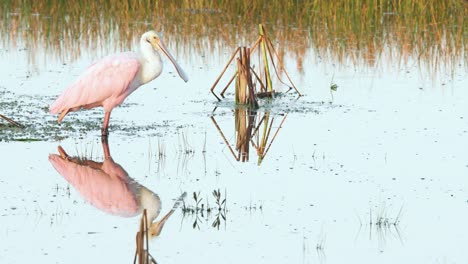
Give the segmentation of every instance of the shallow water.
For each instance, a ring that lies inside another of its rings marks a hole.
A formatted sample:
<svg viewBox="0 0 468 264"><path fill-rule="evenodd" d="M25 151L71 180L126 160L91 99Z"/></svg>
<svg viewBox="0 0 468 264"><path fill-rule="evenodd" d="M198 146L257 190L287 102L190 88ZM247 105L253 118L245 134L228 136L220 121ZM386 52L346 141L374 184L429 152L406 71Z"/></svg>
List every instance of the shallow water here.
<svg viewBox="0 0 468 264"><path fill-rule="evenodd" d="M160 217L171 209L175 199L186 191L185 207L196 206L192 194L198 193L205 208L217 204L211 192L219 189L226 202L226 211L221 216L215 211L195 214L178 209L168 220L159 236L150 242L150 254L160 263L240 263L464 263L467 259L468 230L464 227L468 219L468 159L468 109L465 104L468 100L466 67L462 64L452 73L439 72L436 77L422 73L417 63L408 63L405 67L383 64L377 67L358 67L349 61L339 65L319 60L311 47L305 54L302 71L297 69L295 57L286 55L286 66L300 91L305 95L298 99L292 93L271 102L262 102L256 121L267 115L272 126L266 154L260 162L253 143L249 143L249 160L238 161L236 145L235 114L243 110L234 108L232 92L224 102L218 103L208 90L232 52L226 49L218 59L179 52L174 43L166 43L190 78L188 84L181 81L167 60L163 74L131 95L122 106L114 110L111 120L109 146L112 157L134 180L160 197L162 204ZM1 192L0 263L23 263L27 261L66 263L107 262L128 263L133 260L139 217L126 218L109 214L97 208L52 167L47 157L61 146L71 155L102 162L104 157L100 136L102 110L84 111L68 115L60 125L46 111L47 105L93 61L90 50L82 50L83 57L65 63L57 59L45 59L31 64L30 55L21 48L5 45L0 47L0 77L1 113L25 125L26 129L17 129L0 120L0 159L2 163ZM330 92L330 82L338 84L338 91Z"/></svg>

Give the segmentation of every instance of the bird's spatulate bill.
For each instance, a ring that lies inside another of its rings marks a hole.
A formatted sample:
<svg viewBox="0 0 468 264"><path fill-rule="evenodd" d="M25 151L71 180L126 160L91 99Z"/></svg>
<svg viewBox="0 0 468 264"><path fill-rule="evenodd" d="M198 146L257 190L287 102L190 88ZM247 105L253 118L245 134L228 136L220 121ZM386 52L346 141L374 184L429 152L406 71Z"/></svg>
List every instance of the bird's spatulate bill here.
<svg viewBox="0 0 468 264"><path fill-rule="evenodd" d="M186 82L188 81L188 78L186 74L178 64L175 60L174 58L167 49L162 41L158 41L160 42L158 44L160 48L164 53L167 57L168 57L175 67L180 77Z"/></svg>

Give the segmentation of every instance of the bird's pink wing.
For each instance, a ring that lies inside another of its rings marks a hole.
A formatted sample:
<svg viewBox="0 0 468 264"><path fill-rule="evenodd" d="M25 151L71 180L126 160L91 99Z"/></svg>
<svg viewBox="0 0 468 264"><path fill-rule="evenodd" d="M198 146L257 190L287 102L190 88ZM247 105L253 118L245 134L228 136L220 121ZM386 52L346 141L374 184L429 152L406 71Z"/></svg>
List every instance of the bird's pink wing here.
<svg viewBox="0 0 468 264"><path fill-rule="evenodd" d="M139 206L136 195L136 189L130 183L131 181L124 170L117 163L103 165L107 167L107 171L111 171L117 175L109 174L105 171L82 165L77 164L62 158L59 155L51 154L49 160L58 173L62 175L84 198L94 206L102 210L111 214L127 217L137 215Z"/></svg>
<svg viewBox="0 0 468 264"><path fill-rule="evenodd" d="M114 99L126 91L136 75L140 67L140 63L134 53L122 53L115 55L106 57L89 66L84 73L57 98L49 108L50 113L55 114L62 112L64 110L89 105L102 106L105 101Z"/></svg>

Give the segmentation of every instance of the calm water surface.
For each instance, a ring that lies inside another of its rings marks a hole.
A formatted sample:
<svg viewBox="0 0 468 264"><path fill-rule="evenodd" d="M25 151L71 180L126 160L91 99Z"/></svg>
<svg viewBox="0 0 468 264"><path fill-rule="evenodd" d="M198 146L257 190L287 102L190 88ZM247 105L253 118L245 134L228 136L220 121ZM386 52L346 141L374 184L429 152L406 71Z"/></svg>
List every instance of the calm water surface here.
<svg viewBox="0 0 468 264"><path fill-rule="evenodd" d="M263 105L255 114L254 128L264 116L271 125L266 154L260 161L257 150L266 123L259 124L258 134L242 145L250 151L239 158L236 120L248 120L244 110L234 108L232 92L219 104L208 90L233 51L231 47L206 40L215 50L202 47L190 52L190 41L176 42L177 37L166 32L167 45L191 79L187 84L179 79L171 64L166 60L163 74L131 95L122 106L114 110L111 120L109 146L113 161L120 166L134 182L158 196L161 202L160 218L171 209L177 197L186 191L185 207L196 206L192 193L198 193L205 208L217 206L212 192L219 189L226 202L226 210L221 216L217 211L198 213L184 212L181 207L169 218L160 235L150 241L150 253L160 263L418 263L467 263L468 230L464 227L468 221L468 111L467 70L462 58L451 71L427 72L411 57L404 66L393 61L385 51L375 66L356 64L350 60L339 62L323 59L311 45L307 47L299 62L295 52L285 53L286 67L296 85L305 96L298 99L292 93ZM5 41L0 47L0 112L28 126L25 130L13 129L1 120L0 159L2 163L0 182L0 222L0 263L94 263L99 262L130 263L133 259L140 216L122 217L106 212L53 168L49 160L49 154L57 154L59 145L71 155L99 162L104 159L100 137L101 109L67 115L62 125L46 113L47 105L95 59L113 50L122 50L116 40L107 43L104 50L82 49L76 59L64 59L42 45L31 51L30 39L23 35L15 45ZM331 82L338 85L337 91L330 91ZM280 27L277 32L288 30Z"/></svg>

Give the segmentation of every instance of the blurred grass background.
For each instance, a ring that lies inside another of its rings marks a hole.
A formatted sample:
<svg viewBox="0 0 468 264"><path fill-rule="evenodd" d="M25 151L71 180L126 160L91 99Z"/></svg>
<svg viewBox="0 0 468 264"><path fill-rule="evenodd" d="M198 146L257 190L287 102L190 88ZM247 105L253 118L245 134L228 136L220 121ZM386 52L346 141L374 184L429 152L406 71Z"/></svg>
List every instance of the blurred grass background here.
<svg viewBox="0 0 468 264"><path fill-rule="evenodd" d="M372 67L379 63L389 63L404 66L409 62L416 63L432 72L444 69L450 71L461 65L467 65L466 42L468 25L466 21L468 2L461 0L438 1L434 0L347 0L328 1L306 0L289 1L271 0L238 1L218 0L183 0L179 1L107 0L94 1L90 0L73 1L55 0L4 0L0 5L1 20L0 27L1 43L4 47L17 48L26 48L34 63L34 53L39 47L60 61L76 60L83 52L114 52L108 48L127 51L143 32L152 29L163 32L165 41L185 54L204 55L217 52L214 56L231 52L238 46L251 44L258 36L258 23L264 23L271 39L282 44L278 49L281 56L288 52L295 59L298 70L302 69L306 52L311 48L319 59L337 63L352 63L356 66Z"/></svg>

